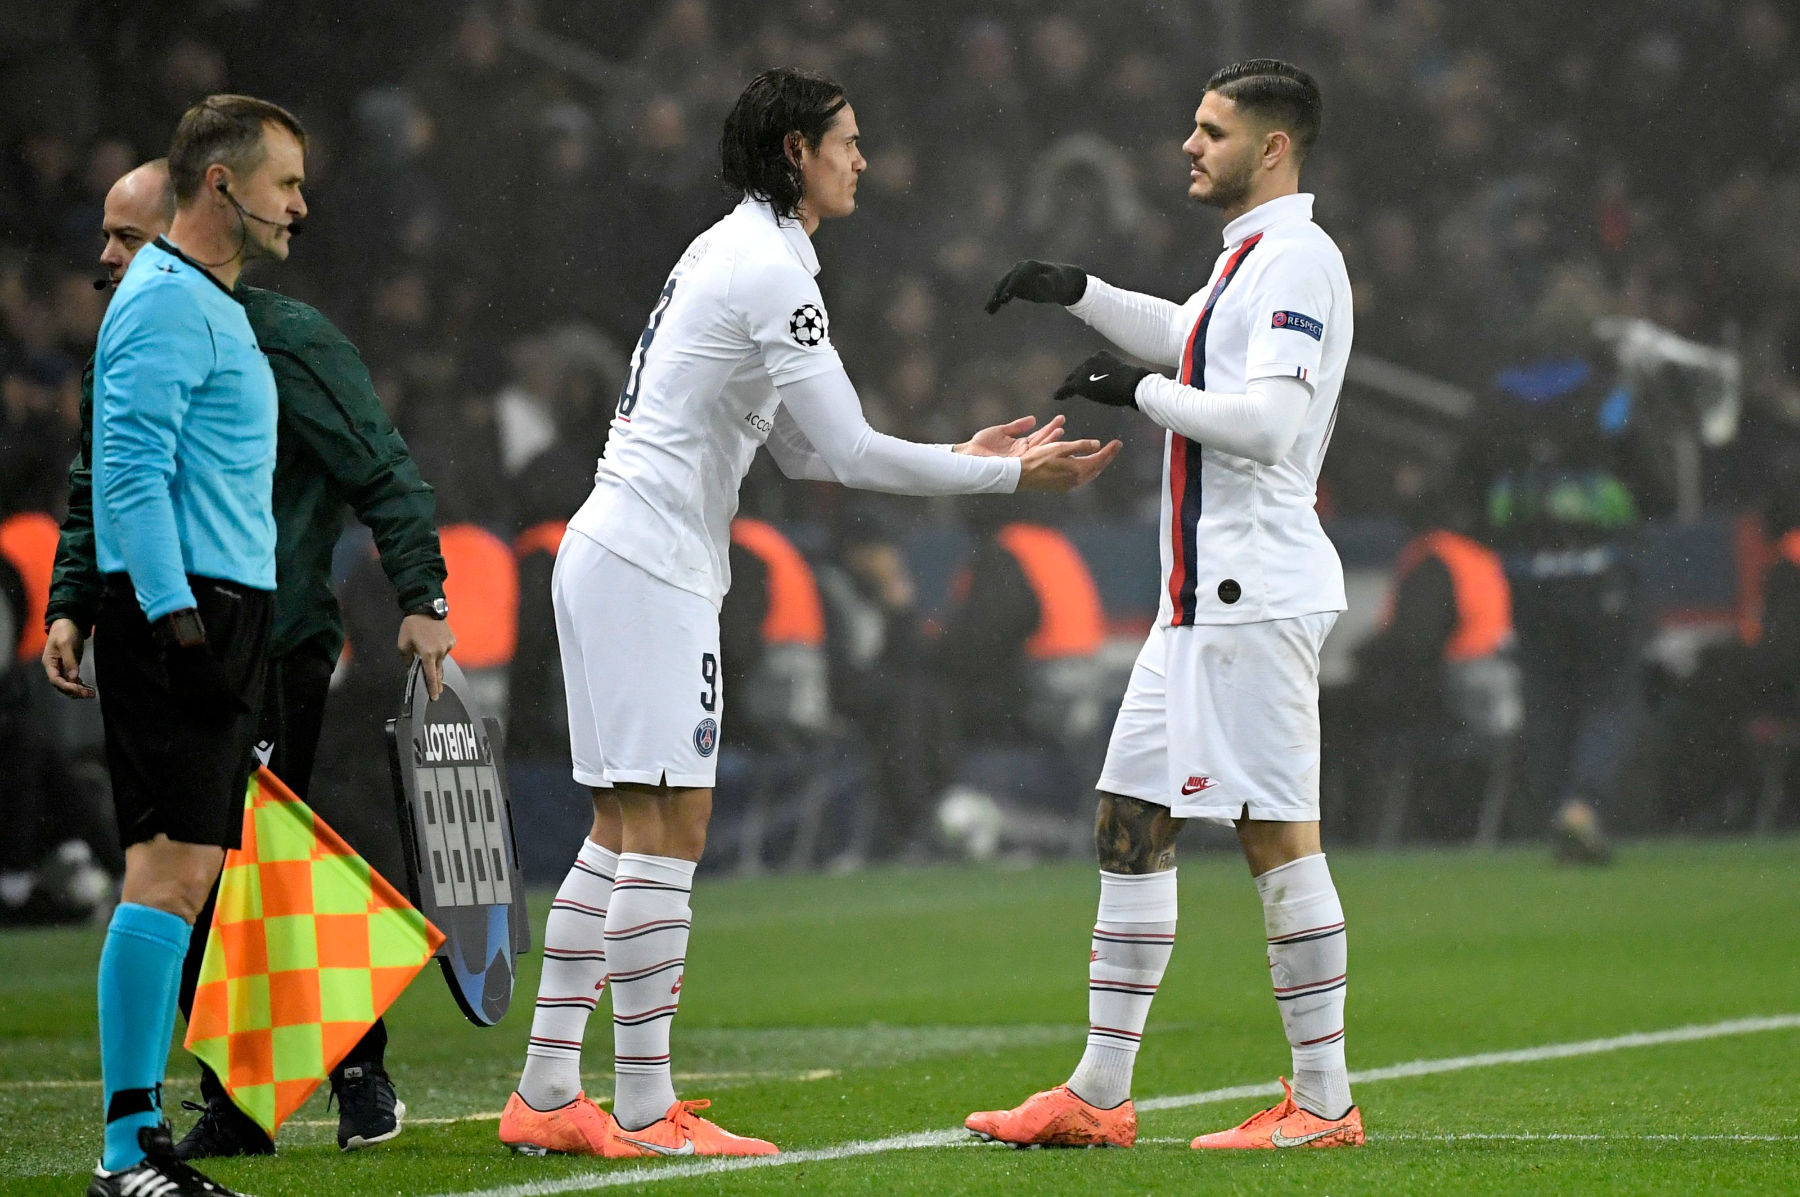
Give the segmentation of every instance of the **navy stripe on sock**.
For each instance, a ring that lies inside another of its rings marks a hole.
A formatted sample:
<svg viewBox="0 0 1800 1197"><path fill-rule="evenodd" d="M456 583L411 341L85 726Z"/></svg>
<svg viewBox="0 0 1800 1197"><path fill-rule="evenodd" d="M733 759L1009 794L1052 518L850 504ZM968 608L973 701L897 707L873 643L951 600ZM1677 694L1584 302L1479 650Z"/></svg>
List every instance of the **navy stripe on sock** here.
<svg viewBox="0 0 1800 1197"><path fill-rule="evenodd" d="M1348 982L1340 980L1334 984L1327 985L1319 988L1289 993L1278 993L1274 995L1277 1002L1283 1002L1330 992L1334 990L1344 988Z"/></svg>
<svg viewBox="0 0 1800 1197"><path fill-rule="evenodd" d="M1340 925L1333 929L1306 935L1301 935L1290 938L1272 940L1268 940L1269 946L1282 946L1318 940L1344 934L1345 930L1344 926Z"/></svg>
<svg viewBox="0 0 1800 1197"><path fill-rule="evenodd" d="M616 986L619 982L631 982L641 980L666 971L684 966L686 958L676 958L631 972L616 972L610 974L608 980Z"/></svg>
<svg viewBox="0 0 1800 1197"><path fill-rule="evenodd" d="M664 920L640 925L617 933L605 931L604 936L608 941L633 939L652 934L679 929L689 929L690 920L680 919L678 920Z"/></svg>
<svg viewBox="0 0 1800 1197"><path fill-rule="evenodd" d="M627 1016L614 1015L615 1025L624 1026L641 1026L665 1018L672 1018L676 1011L676 1007L671 1005L637 1015Z"/></svg>

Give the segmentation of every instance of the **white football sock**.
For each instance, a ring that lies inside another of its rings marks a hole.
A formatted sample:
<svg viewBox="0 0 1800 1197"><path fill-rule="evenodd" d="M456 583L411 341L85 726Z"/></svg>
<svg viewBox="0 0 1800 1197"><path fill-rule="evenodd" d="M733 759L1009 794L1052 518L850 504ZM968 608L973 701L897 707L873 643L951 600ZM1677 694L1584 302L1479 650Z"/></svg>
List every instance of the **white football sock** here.
<svg viewBox="0 0 1800 1197"><path fill-rule="evenodd" d="M605 923L614 1019L615 1087L613 1113L622 1128L636 1131L664 1117L676 1100L670 1072L670 1026L679 1002L691 921L689 899L696 862L627 852L622 854Z"/></svg>
<svg viewBox="0 0 1800 1197"><path fill-rule="evenodd" d="M1285 1032L1292 1050L1294 1100L1310 1112L1324 1118L1341 1118L1352 1106L1344 1044L1347 955L1344 914L1324 854L1313 854L1272 869L1254 879L1263 904L1272 982Z"/></svg>
<svg viewBox="0 0 1800 1197"><path fill-rule="evenodd" d="M1135 876L1101 871L1101 897L1091 945L1089 977L1089 1032L1084 1055L1067 1083L1069 1089L1089 1104L1109 1110L1130 1098L1132 1072L1148 1012L1172 951L1178 913L1176 870L1168 870Z"/></svg>
<svg viewBox="0 0 1800 1197"><path fill-rule="evenodd" d="M545 926L542 970L524 1070L518 1088L521 1098L536 1110L548 1110L570 1103L582 1090L579 1069L585 1026L606 981L607 967L603 933L608 903L619 859L617 854L585 838L577 858L558 890Z"/></svg>

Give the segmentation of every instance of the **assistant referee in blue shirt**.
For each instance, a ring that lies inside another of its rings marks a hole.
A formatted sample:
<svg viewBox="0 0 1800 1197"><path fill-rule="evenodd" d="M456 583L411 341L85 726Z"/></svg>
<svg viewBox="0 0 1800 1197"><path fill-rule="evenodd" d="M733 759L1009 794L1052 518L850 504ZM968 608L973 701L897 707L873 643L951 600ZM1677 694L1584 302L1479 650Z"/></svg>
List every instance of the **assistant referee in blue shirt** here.
<svg viewBox="0 0 1800 1197"><path fill-rule="evenodd" d="M106 583L94 637L95 667L126 876L100 959L98 997L106 1125L103 1155L89 1197L227 1193L176 1158L161 1107L161 1088L190 928L222 866L225 848L237 846L263 691L276 579L272 484L276 453L276 382L233 289L246 262L287 256L293 225L303 217L305 131L292 114L254 97L219 95L204 100L183 115L168 157L178 207L169 233L138 251L109 307L96 348L92 475L96 553Z"/></svg>

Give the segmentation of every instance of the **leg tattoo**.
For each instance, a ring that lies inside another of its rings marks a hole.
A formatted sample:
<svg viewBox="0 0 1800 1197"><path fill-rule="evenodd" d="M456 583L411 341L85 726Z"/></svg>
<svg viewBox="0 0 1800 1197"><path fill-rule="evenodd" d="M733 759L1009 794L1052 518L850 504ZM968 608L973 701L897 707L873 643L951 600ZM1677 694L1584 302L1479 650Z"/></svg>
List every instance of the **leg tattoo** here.
<svg viewBox="0 0 1800 1197"><path fill-rule="evenodd" d="M1098 800L1095 835L1097 856L1101 870L1122 874L1144 874L1165 871L1174 867L1176 842L1183 820L1173 817L1168 808L1134 798L1102 792Z"/></svg>

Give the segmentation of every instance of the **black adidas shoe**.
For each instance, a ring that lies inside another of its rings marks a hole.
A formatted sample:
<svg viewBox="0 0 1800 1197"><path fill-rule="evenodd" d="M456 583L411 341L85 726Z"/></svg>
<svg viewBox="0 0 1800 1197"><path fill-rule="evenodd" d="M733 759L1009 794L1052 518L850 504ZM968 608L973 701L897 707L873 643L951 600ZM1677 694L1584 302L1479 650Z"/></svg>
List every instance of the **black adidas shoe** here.
<svg viewBox="0 0 1800 1197"><path fill-rule="evenodd" d="M273 1155L276 1150L274 1143L262 1128L228 1099L213 1098L204 1105L184 1100L181 1108L199 1113L200 1117L174 1149L177 1158L184 1161L208 1158Z"/></svg>
<svg viewBox="0 0 1800 1197"><path fill-rule="evenodd" d="M341 1150L350 1151L393 1139L401 1133L406 1106L398 1099L387 1073L378 1065L344 1067L331 1074L331 1097L339 1105L338 1144Z"/></svg>
<svg viewBox="0 0 1800 1197"><path fill-rule="evenodd" d="M205 1176L176 1157L168 1125L164 1123L157 1126L141 1128L138 1133L139 1146L147 1153L144 1161L130 1168L109 1172L97 1166L87 1191L87 1197L247 1197Z"/></svg>

